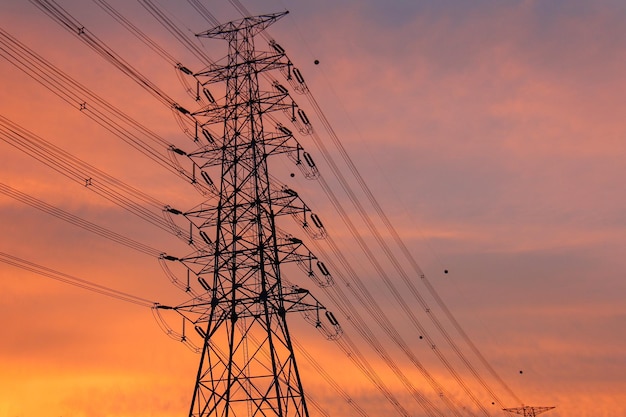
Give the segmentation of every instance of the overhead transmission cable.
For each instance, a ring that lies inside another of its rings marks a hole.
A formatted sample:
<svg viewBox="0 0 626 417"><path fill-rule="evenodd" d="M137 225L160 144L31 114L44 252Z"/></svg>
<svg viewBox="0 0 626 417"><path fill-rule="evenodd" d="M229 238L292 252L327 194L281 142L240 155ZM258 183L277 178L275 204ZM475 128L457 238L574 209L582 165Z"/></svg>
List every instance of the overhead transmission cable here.
<svg viewBox="0 0 626 417"><path fill-rule="evenodd" d="M419 304L451 348L479 383L491 396L494 401L500 405L504 406L500 399L484 380L459 348L412 281L386 242L354 193L343 175L333 160L331 155L317 134L313 132L316 145L341 185L343 189L387 258ZM394 239L398 245L402 245L402 249L405 256L411 256L410 263L421 280L426 280L425 276L391 224L345 151L324 115L307 88L307 97L315 104L316 112L325 123L323 123L330 136L337 138L336 145L344 150L341 153L357 181ZM409 317L414 317L412 310L391 281L385 279L385 283L403 309ZM445 365L470 397L474 398L474 402L487 415L486 410L471 393L461 377L452 366ZM446 315L451 314L441 298L435 292L430 282L427 287ZM443 355L434 349L436 354L445 362ZM410 320L422 331L416 320ZM367 257L371 260L375 259L373 253ZM330 187L326 184L322 186L330 191ZM320 177L320 182L326 182ZM344 218L350 222L349 217ZM460 327L456 321L456 327ZM350 227L351 230L358 230Z"/></svg>
<svg viewBox="0 0 626 417"><path fill-rule="evenodd" d="M78 38L106 60L115 66L145 89L156 98L163 103L175 109L179 105L173 99L125 60L108 47L64 9L53 0L28 0L40 9L64 28L70 32L78 36Z"/></svg>
<svg viewBox="0 0 626 417"><path fill-rule="evenodd" d="M1 193L30 206L74 225L137 251L141 252L150 256L159 257L162 252L150 246L112 231L89 221L60 209L5 184L0 183L0 193Z"/></svg>
<svg viewBox="0 0 626 417"><path fill-rule="evenodd" d="M342 255L337 245L333 243L330 235L325 238L335 255L344 258L341 262L348 271L356 285L368 301L353 290L354 286L346 279L346 285L364 308L390 338L405 354L423 375L447 406L455 415L459 415L459 409L463 408L426 370L417 359L381 308L377 304L346 259ZM322 187L338 212L343 213L341 217L345 224L352 231L353 237L359 241L359 245L370 261L374 262L374 266L380 265L367 244L349 218L333 191L320 174L317 179L322 182ZM360 319L360 327L354 326L367 343L371 345L381 358L391 369L414 397L419 397L411 383L404 375L401 369L394 365L394 361L385 353L385 349L377 343L372 335L366 336L367 326L364 320ZM420 334L425 336L431 347L436 353L439 358L455 377L457 381L474 400L479 407L478 402L465 383L429 336L425 328L418 324ZM345 296L331 297L337 306L341 308L345 316L355 325L352 318L360 316L355 310L348 312L341 307L347 298ZM379 266L377 268L379 274L386 275L383 268ZM487 411L483 407L482 412L487 415ZM392 281L387 281L394 289ZM276 119L270 116L273 121L277 123ZM394 295L399 296L397 290ZM331 259L327 255L325 259ZM315 243L320 250L319 244ZM333 269L339 271L338 267Z"/></svg>
<svg viewBox="0 0 626 417"><path fill-rule="evenodd" d="M130 31L139 39L151 49L157 53L163 58L174 66L179 65L179 61L166 50L148 36L135 25L121 14L121 13L104 0L91 0L98 6Z"/></svg>
<svg viewBox="0 0 626 417"><path fill-rule="evenodd" d="M461 327L423 272L411 254L366 184L346 152L324 114L309 90L305 87L305 93L315 110L330 136L334 139L336 146L340 149L340 153L366 195L396 243L400 248L403 254L409 261L415 272L417 272L429 292L448 319L485 368L507 392L518 402L521 402L487 361ZM503 406L502 402L491 388L484 380L443 328L439 326L438 320L434 314L430 314L431 318L442 333L457 355L480 384L499 405ZM392 253L365 212L359 210L358 199L354 198L352 202L357 202L355 206L383 249L389 259L396 268L400 265ZM419 299L423 299L406 274L402 274L412 293ZM318 145L326 160L332 160L332 156ZM427 305L423 304L424 310L429 313L433 312ZM338 179L343 184L341 174ZM352 192L346 191L349 196ZM485 413L485 409L479 406ZM318 139L317 144L322 142ZM463 382L459 380L463 387ZM449 368L454 372L453 368Z"/></svg>
<svg viewBox="0 0 626 417"><path fill-rule="evenodd" d="M342 157L363 191L401 250L425 284L428 290L469 346L486 368L505 389L519 402L517 398L473 344L430 283L402 240L377 201L344 148L325 115L310 91L305 84L304 92L326 130L339 150ZM425 301L410 280L391 251L364 209L358 200L317 133L313 131L316 145L320 151L344 190L376 239L378 243L410 289L441 333L451 346L457 355L478 381L499 405L503 405L499 398L480 376L471 364L449 336ZM436 352L442 361L477 406L488 416L487 411L469 389L441 352ZM250 14L241 3L235 0L229 0L242 15L246 16ZM403 300L391 281L386 281L388 287L402 304ZM323 187L327 195L332 198L332 190L320 175L319 180L324 183ZM366 242L354 236L363 243L362 250L368 251ZM352 223L347 216L341 216L344 222ZM420 333L427 334L424 328L419 325ZM372 254L367 256L370 261L375 259ZM412 314L410 309L404 308L405 312ZM358 233L357 229L349 226L350 229ZM437 351L436 344L432 343L433 349ZM268 34L265 39L271 40Z"/></svg>
<svg viewBox="0 0 626 417"><path fill-rule="evenodd" d="M147 203L160 212L166 207L163 203L113 177L106 173L92 166L46 141L0 115L0 139L52 168L63 175L130 212L160 228L188 241L188 232L178 229L161 215L139 204L136 200Z"/></svg>
<svg viewBox="0 0 626 417"><path fill-rule="evenodd" d="M445 303L436 291L399 235L349 156L321 108L309 89L305 87L305 94L342 157L389 233L413 269L419 276L430 294L444 313L453 326L485 368L516 402L521 403L521 401L502 379L484 357L462 328ZM502 402L489 386L484 381L449 336L445 333L444 335L457 355L478 381L499 405L503 406ZM365 212L358 211L366 215L362 217L393 264L398 265L397 261L384 242ZM228 0L243 16L249 16L250 13L239 0ZM332 160L332 156L324 149L322 141L317 138L316 144L326 160ZM405 282L414 296L418 299L422 298L415 287L409 279L404 279ZM272 38L268 35L264 37L269 41ZM431 308L424 306L429 312ZM264 36L268 31L263 31Z"/></svg>
<svg viewBox="0 0 626 417"><path fill-rule="evenodd" d="M431 344L433 350L440 360L476 406L488 417L489 413L463 380L460 375L437 347L428 334L391 280L385 270L348 216L331 188L321 175L317 179L320 183L324 191L331 200L336 210L340 212L342 219L349 229L369 261L383 280L397 302L419 332L420 334L424 335ZM325 158L331 169L340 182L344 191L348 196L364 219L369 220L362 206L349 186L345 178L332 159L326 159L329 154L323 152ZM398 273L406 275L391 253L390 259ZM430 309L421 297L423 309L427 313L431 313ZM446 336L446 332L436 320L435 324L442 333ZM317 139L316 144L321 142L314 131L313 136ZM381 237L376 231L372 231L376 237ZM325 150L322 143L321 150ZM384 252L389 256L390 252ZM379 244L382 240L378 240ZM371 220L369 225L372 225ZM383 329L390 330L386 329L383 325Z"/></svg>
<svg viewBox="0 0 626 417"><path fill-rule="evenodd" d="M78 33L79 35L83 35L85 33L85 29L81 26L80 27L75 24L73 26L79 28ZM47 13L52 17L56 19L54 20L59 20L60 17L64 17L62 15ZM124 71L133 78L139 73L132 71ZM144 82L139 84L150 87L151 83ZM104 46L100 45L99 44L99 48L95 48L99 51L103 50ZM115 65L119 68L123 69L126 67L121 65ZM173 106L176 104L172 101L167 103ZM66 12L62 9L56 9L55 12L61 11ZM398 403L397 400L393 399L393 402ZM71 27L73 25L64 24L67 26ZM162 95L157 94L158 97L162 97ZM91 42L86 43L91 46ZM71 20L61 22L63 23ZM52 4L49 1L48 4ZM116 56L114 53L112 56Z"/></svg>
<svg viewBox="0 0 626 417"><path fill-rule="evenodd" d="M217 18L198 0L186 0L196 11L210 23L215 26L219 26L221 22Z"/></svg>
<svg viewBox="0 0 626 417"><path fill-rule="evenodd" d="M185 33L178 28L176 24L169 19L163 11L150 0L139 0L137 1L160 23L176 38L183 43L183 45L203 63L211 63L212 61L208 55L199 47L187 37Z"/></svg>
<svg viewBox="0 0 626 417"><path fill-rule="evenodd" d="M498 397L482 378L448 334L410 280L393 253L385 242L358 200L332 158L315 131L313 133L316 144L346 193L363 219L390 261L396 270L401 275L413 294L418 300L435 325L464 364L483 387L499 405L503 405ZM425 274L421 270L392 225L349 157L324 114L309 90L305 86L304 91L306 95L330 136L332 137L341 154L352 173L397 243L402 249L404 255L408 257L411 264L422 280L426 280ZM502 384L504 383L471 342L458 323L451 315L450 310L443 304L443 300L434 292L434 288L427 281L427 287L446 314L452 318L453 325L463 334L471 348L488 370ZM488 412L467 386L461 377L433 343L433 349L442 362L479 409L487 416ZM387 279L386 284L398 302L403 305L403 309L408 315L413 315L393 283ZM248 13L242 5L236 5L231 1L242 14L247 15ZM326 182L325 191L327 195L333 191ZM426 334L425 329L420 325L416 326L421 333ZM361 240L366 246L360 245L363 251L369 251L365 242ZM370 261L376 259L371 253L367 256ZM505 388L512 394L511 390L504 384ZM374 265L379 272L383 270ZM415 320L411 321L415 324L419 323ZM320 176L319 181L324 181ZM356 227L351 229L357 231Z"/></svg>
<svg viewBox="0 0 626 417"><path fill-rule="evenodd" d="M82 85L0 28L0 54L11 63L76 109L90 118L163 167L189 180L193 180L193 174L181 170L174 166L169 158L164 155L163 151L168 152L172 145L145 126L128 116L93 92ZM162 151L155 150L154 145L160 147Z"/></svg>
<svg viewBox="0 0 626 417"><path fill-rule="evenodd" d="M37 264L0 251L0 261L7 264L65 283L103 295L123 301L150 308L157 304L153 301L124 292L67 274Z"/></svg>
<svg viewBox="0 0 626 417"><path fill-rule="evenodd" d="M79 30L79 34L83 34L80 32ZM171 104L171 103L170 102L170 104Z"/></svg>
<svg viewBox="0 0 626 417"><path fill-rule="evenodd" d="M299 349L299 354L303 355L305 358L326 381L344 400L348 404L362 417L369 417L368 413L338 384L324 369L319 363L297 340L293 340L294 345Z"/></svg>
<svg viewBox="0 0 626 417"><path fill-rule="evenodd" d="M164 92L153 82L141 73L83 26L71 15L53 0L29 0L59 24L74 34L88 46L119 70L151 94L172 111L185 134L196 143L198 140L198 124L187 109L181 106ZM177 167L179 175L186 177L198 188L198 184L195 180L194 173L188 173L179 167ZM138 37L142 32L128 28ZM190 71L178 64L177 68L182 71ZM153 48L156 42L148 42ZM173 145L169 145L171 150Z"/></svg>
<svg viewBox="0 0 626 417"><path fill-rule="evenodd" d="M423 335L430 344L433 351L476 406L482 411L484 415L488 416L489 412L469 388L461 376L447 359L436 345L407 302L393 283L390 276L377 259L374 253L366 243L360 233L334 195L328 184L321 175L318 179L322 187L328 196L332 198L335 209L339 212L342 219L347 226L363 252L370 263L375 269L377 274L383 281L395 300L409 319L413 326L418 330L419 334ZM420 304L427 315L431 316L431 311L424 299L420 297ZM344 190L355 204L361 211L363 209L359 202L354 200L354 195L350 189ZM445 333L445 331L439 322L435 322L439 331ZM397 263L394 266L400 275L403 271ZM364 294L366 287L361 285L359 288ZM375 302L375 298L371 297L372 302ZM335 175L341 175L339 172Z"/></svg>
<svg viewBox="0 0 626 417"><path fill-rule="evenodd" d="M336 276L340 276L351 293L379 326L402 351L423 375L428 382L455 415L459 413L458 408L463 408L454 399L427 371L412 352L408 345L399 334L395 327L362 282L354 269L343 255L338 246L334 243L330 234L323 240L330 245L331 250L339 259L343 267L351 277L352 281L345 279L340 272L340 269L331 264ZM337 298L329 295L336 304L367 343L374 348L381 358L392 370L414 396L415 391L403 372L395 365L382 346L368 329L366 322L354 308L350 306L346 296L340 294ZM379 265L368 246L359 233L357 228L353 224L332 190L320 175L318 179L322 182L323 189L346 225L351 231L354 238L358 240L362 249L371 261ZM437 349L435 345L424 328L420 327L420 335L426 335L431 347ZM325 258L330 262L330 257L321 247L318 242L313 242ZM336 287L323 288L328 292L333 290L337 291ZM378 267L378 273L385 274L383 267ZM353 321L357 318L358 325ZM441 361L447 361L444 356ZM358 292L353 289L358 288Z"/></svg>
<svg viewBox="0 0 626 417"><path fill-rule="evenodd" d="M426 369L403 338L387 315L364 285L351 265L339 249L329 234L325 239L342 266L347 272L351 279L346 278L339 267L334 263L329 255L317 241L313 241L314 246L332 269L335 277L340 279L359 303L390 339L399 348L422 375L452 413L459 415L462 406L456 402L454 398ZM356 330L374 349L378 355L390 368L415 397L414 385L407 378L402 370L390 357L387 351L367 325L366 321L351 303L339 286L325 288L328 295ZM427 399L421 399L427 406L431 406ZM328 294L329 292L336 293L336 295ZM358 291L354 290L354 287L358 287Z"/></svg>
<svg viewBox="0 0 626 417"><path fill-rule="evenodd" d="M308 88L304 85L304 92L327 132L339 150L342 157L362 190L374 208L381 220L408 261L413 269L424 283L428 291L435 300L446 316L486 369L516 401L520 402L517 397L489 364L469 338L436 291L423 272L391 223L349 156L319 105ZM424 299L402 268L399 263L371 220L358 201L347 182L336 165L332 157L317 134L313 132L316 145L352 202L390 261L401 276L413 295L419 301ZM429 316L437 328L443 330L443 335L457 355L478 381L499 405L503 405L498 397L477 372L447 333L444 328L439 326L438 320L426 304L421 303L425 311L430 312Z"/></svg>
<svg viewBox="0 0 626 417"><path fill-rule="evenodd" d="M517 397L497 374L469 338L436 291L410 252L360 174L312 94L308 89L306 95L336 146L344 160L371 204L393 239L409 262L414 271L424 283L428 291L457 331L490 374L494 377L517 402L521 402ZM457 345L428 305L425 300L387 244L367 213L352 192L345 191L381 248L409 289L411 293L418 301L431 320L466 367L483 387L499 405L505 406L492 389L485 382ZM325 148L320 138L314 132L315 142L327 161L331 158L330 153ZM347 184L343 176L335 174L342 184ZM339 172L335 164L331 163L331 169Z"/></svg>
<svg viewBox="0 0 626 417"><path fill-rule="evenodd" d="M40 9L60 25L74 35L85 44L107 61L135 82L163 104L170 108L176 114L181 127L190 138L197 139L197 135L189 131L198 127L195 121L191 116L188 110L181 106L154 83L93 34L64 9L53 0L28 0ZM137 36L137 32L133 32Z"/></svg>
<svg viewBox="0 0 626 417"><path fill-rule="evenodd" d="M409 262L414 271L419 275L427 290L442 310L447 318L474 354L489 373L512 398L518 403L522 402L489 363L469 337L430 282L402 239L366 183L350 157L311 91L306 86L304 92L313 108L346 164L354 176L362 190L372 205L376 212L402 253ZM495 394L486 386L471 365L467 365L465 357L461 359L483 386L501 406L502 404ZM249 12L239 0L228 0L244 16L250 16ZM406 283L414 294L418 291L409 279ZM331 155L325 152L318 146L326 158L332 159ZM266 31L263 31L264 36L269 42L271 38ZM458 349L453 346L454 351Z"/></svg>

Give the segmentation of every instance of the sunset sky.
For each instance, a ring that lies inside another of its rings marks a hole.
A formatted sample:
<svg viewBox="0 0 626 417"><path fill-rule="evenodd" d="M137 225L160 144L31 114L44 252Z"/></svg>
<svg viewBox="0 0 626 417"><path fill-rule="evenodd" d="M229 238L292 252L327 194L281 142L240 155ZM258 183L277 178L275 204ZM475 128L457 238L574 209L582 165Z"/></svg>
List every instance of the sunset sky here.
<svg viewBox="0 0 626 417"><path fill-rule="evenodd" d="M545 416L609 417L626 415L626 29L626 2L619 0L360 0L240 0L252 14L291 12L268 29L302 73L310 90L367 185L447 307L505 385L491 375L438 306L387 231L306 97L293 93L356 194L441 322L505 407L557 406ZM100 295L0 262L0 417L52 416L91 417L174 417L188 414L199 357L161 331L149 308ZM181 241L105 199L17 149L0 128L0 252L163 305L182 303L184 295L168 281L156 258L110 241L8 197L5 186L176 257L191 252ZM190 209L203 200L193 187L126 144L10 62L4 44L0 43L0 115L91 165L179 210ZM0 0L0 28L116 107L180 148L194 150L171 111L28 1ZM270 166L282 182L295 189L322 219L334 241L411 349L466 415L483 415L421 336L352 237L317 181L305 179L286 157L275 156ZM306 352L296 351L305 390L311 399L311 416L359 416L355 410L306 358L312 355L349 398L371 416L399 414L335 343L313 330L297 313L287 317L294 337ZM97 0L56 0L77 21L187 109L198 107L179 81L180 72L132 36L97 5ZM394 270L338 182L313 137L300 135L297 140L309 151L354 224L414 312L489 416L509 416L462 364ZM428 416L389 368L335 307L331 296L294 267L284 272L289 281L312 291L343 324L346 340L353 340L411 417ZM200 71L204 66L146 11L141 2L107 1L190 70ZM180 30L215 61L225 55L225 44L192 36L212 27L185 0L153 0ZM445 415L452 415L435 391L360 305L359 312L417 389ZM200 0L221 23L242 17L228 0ZM279 225L305 239L307 235L285 216ZM323 241L329 265L340 263ZM338 270L335 284L349 294ZM267 49L267 42L259 37L258 49ZM172 327L180 327L179 318L171 316ZM313 241L309 246L322 258Z"/></svg>

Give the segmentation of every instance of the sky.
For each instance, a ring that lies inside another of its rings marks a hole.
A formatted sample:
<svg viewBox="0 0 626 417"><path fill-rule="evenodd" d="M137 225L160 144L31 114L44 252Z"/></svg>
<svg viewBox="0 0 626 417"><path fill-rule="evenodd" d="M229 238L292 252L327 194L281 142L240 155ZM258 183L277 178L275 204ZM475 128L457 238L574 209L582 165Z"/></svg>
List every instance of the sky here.
<svg viewBox="0 0 626 417"><path fill-rule="evenodd" d="M546 417L626 415L626 217L625 169L626 145L626 2L610 0L459 1L241 0L253 15L289 10L289 14L270 27L269 34L287 51L346 151L407 247L464 331L515 397L489 373L428 293L423 294L447 330L506 407L557 406ZM162 333L149 308L100 295L0 262L0 416L171 416L187 414L200 357ZM195 188L136 151L2 57L0 61L0 115L92 165L177 209L188 209L202 201ZM163 275L158 260L67 223L0 193L0 252L162 304L175 304L185 298ZM191 146L177 124L175 114L27 1L0 0L0 27L85 86L177 146ZM0 182L63 210L168 253L182 256L190 251L185 244L16 149L0 134ZM312 207L370 292L422 363L468 415L482 415L411 323L380 275L368 263L316 180L307 180L282 157L271 168ZM287 317L295 339L307 350L296 354L306 393L330 416L358 414L305 357L312 354L352 401L372 415L397 412L338 346L295 315ZM141 44L91 1L58 1L74 18L181 104L194 108L175 68ZM194 72L203 68L138 2L109 1L116 8ZM489 415L508 416L481 387L438 334L417 301L407 295L407 303ZM391 370L337 310L347 340L353 340L412 417L426 416ZM309 151L360 233L382 260L382 251L343 191L311 135L297 138ZM361 306L358 310L411 382L446 415L452 415L432 388ZM156 1L187 36L211 28L185 1ZM305 97L294 94L332 156L341 162L341 153ZM340 168L396 254L398 249L344 163ZM308 288L332 311L334 300L295 269L286 271L289 281ZM201 1L222 23L241 17L226 0ZM223 57L227 49L216 40L194 40L213 60ZM385 272L404 296L408 289L388 261L382 261ZM424 292L421 280L411 271L411 280ZM294 224L283 227L305 236ZM325 415L314 406L311 415ZM339 277L336 285L349 292Z"/></svg>

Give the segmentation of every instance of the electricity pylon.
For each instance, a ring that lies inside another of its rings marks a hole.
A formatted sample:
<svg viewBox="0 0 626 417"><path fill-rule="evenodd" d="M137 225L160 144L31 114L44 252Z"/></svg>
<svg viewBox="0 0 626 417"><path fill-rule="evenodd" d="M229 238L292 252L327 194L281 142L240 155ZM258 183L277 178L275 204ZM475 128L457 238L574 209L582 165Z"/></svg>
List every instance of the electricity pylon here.
<svg viewBox="0 0 626 417"><path fill-rule="evenodd" d="M270 51L258 51L255 47L255 35L284 15L280 13L246 18L218 26L196 36L223 39L229 44L227 58L195 74L183 67L179 69L197 80L198 100L206 104L195 113L176 107L179 112L195 121L196 140L200 147L191 153L172 147L172 156L185 156L192 160L194 172L215 195L216 203L207 202L185 212L168 207L167 215L182 215L190 222L189 234L185 236L195 251L186 257L161 256L162 263L178 262L186 268L186 281L173 277L172 281L194 297L190 301L176 307L161 306L157 309L174 309L202 335L201 356L189 416L243 417L252 416L308 417L307 405L286 320L286 312L299 311L330 339L341 332L332 313L325 311L326 321L320 313L326 309L306 290L288 283L281 275L281 264L294 261L320 286L332 283L328 269L308 249L300 239L280 232L275 223L278 216L286 215L296 216L313 238L324 235L322 223L302 201L296 192L272 181L268 168L268 157L286 153L307 176L315 176L316 168L309 154L304 151L289 129L269 118L268 114L276 111L291 112L308 125L308 120L289 97L288 90L276 82L271 83L271 91L263 91L259 79L266 71L275 70L291 75L292 67L279 45L271 43ZM216 83L225 84L225 95L216 99L209 88ZM208 173L209 169L220 170L221 178L218 189ZM176 336L187 343L189 338L184 331ZM195 277L201 288L196 291L191 278Z"/></svg>
<svg viewBox="0 0 626 417"><path fill-rule="evenodd" d="M521 415L524 417L535 417L540 414L555 408L554 406L545 407L541 407L521 406L523 407L506 408L502 410L505 411Z"/></svg>

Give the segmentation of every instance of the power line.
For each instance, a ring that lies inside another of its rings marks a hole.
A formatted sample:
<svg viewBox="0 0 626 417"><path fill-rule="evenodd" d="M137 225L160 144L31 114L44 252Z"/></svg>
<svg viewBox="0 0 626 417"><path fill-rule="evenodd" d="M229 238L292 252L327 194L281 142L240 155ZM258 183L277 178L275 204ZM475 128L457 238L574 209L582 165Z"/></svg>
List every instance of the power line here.
<svg viewBox="0 0 626 417"><path fill-rule="evenodd" d="M388 258L390 256L392 257L389 258L392 263L393 264L397 263L397 260L395 260L395 257L391 251L391 249L383 245L382 247L384 252L385 252L388 250L389 250L389 254L387 254ZM436 300L437 302L444 311L448 317L449 318L450 318L449 311L445 305L443 304L439 304L440 302L438 296L435 297L437 297ZM384 213L378 213L380 217L381 215L383 220L383 221L387 227L389 227L387 224L388 220L384 215ZM420 276L425 283L426 283L428 289L429 288L431 288L430 283L426 280L424 275L422 273ZM427 304L423 304L422 306L427 313L433 313L430 311L430 307ZM374 199L374 203L372 203L376 209L376 207L380 208L380 207L376 201ZM358 210L358 204L361 204L356 199L356 197L354 202L353 200L353 204L356 204ZM397 234L394 229L391 230L393 237L397 236ZM358 172L357 170L356 175L354 171L353 172L353 176L354 174L357 178L357 181L359 181L359 177ZM471 369L472 365L468 363L466 363L466 367L467 365L471 371ZM453 325L458 326L458 324L455 320L453 323ZM416 272L420 272L421 271L418 266L417 267ZM365 188L364 192L368 193L369 189ZM434 322L435 326L439 328L438 324L437 326L437 321ZM314 106L315 108L317 104L316 102L311 104ZM483 385L489 392L491 390L487 387L486 387ZM351 160L350 163L348 165L351 170ZM308 92L308 87L306 90L308 95L311 92ZM403 254L406 248L405 246L402 250L403 250ZM244 9L239 9L247 12L244 7ZM143 2L146 4L150 3L151 4L150 2ZM350 194L350 192L346 191L348 194L349 196ZM418 294L418 300L420 296L421 297L422 296ZM441 329L443 329L444 332L446 332L445 329L444 330L442 326ZM399 245L402 243L395 242ZM65 25L71 27L73 26L71 25ZM446 333L444 333L444 337L446 337ZM369 227L369 223L367 223L367 220L365 220L368 225ZM364 186L360 184L362 188ZM432 314L428 315L432 317ZM80 31L79 29L79 34L81 34ZM168 103L171 105L172 105L172 103ZM376 236L377 236L375 232L374 234ZM456 329L459 330L460 327ZM474 348L475 352L473 353L476 353L476 351ZM399 268L397 265L396 268ZM402 300L402 298L398 299L401 300ZM464 359L461 356L462 360ZM132 76L133 76L132 72L131 75ZM324 181L323 179L322 177L322 181ZM405 252L405 256L407 256L406 254ZM372 257L372 259L376 259L374 258ZM391 285L393 286L393 282ZM453 344L453 348L454 350L454 346ZM416 268L415 266L412 267ZM485 361L486 362L482 364L484 364L487 362ZM332 129L332 127L329 128ZM328 188L329 190L331 189L329 188ZM367 218L368 217L364 218L367 219ZM415 265L418 265L416 264L415 262ZM431 294L433 294L432 291ZM433 295L434 297L436 296L434 295ZM75 29L75 24L74 27ZM367 248L366 251L368 250ZM428 290L431 291L430 289ZM394 291L393 289L392 292ZM466 340L467 341L470 339ZM474 345L469 345L472 346ZM462 386L462 381L461 384ZM394 234L395 232L395 236Z"/></svg>
<svg viewBox="0 0 626 417"><path fill-rule="evenodd" d="M21 202L81 228L105 238L135 250L154 257L159 257L162 252L154 248L95 224L42 201L17 190L5 184L0 183L0 193L4 194Z"/></svg>
<svg viewBox="0 0 626 417"><path fill-rule="evenodd" d="M150 223L185 240L189 240L189 234L176 226L161 215L166 205L117 179L77 158L0 115L0 139L4 141L55 170L68 178L90 190ZM153 209L145 208L140 202L149 204Z"/></svg>
<svg viewBox="0 0 626 417"><path fill-rule="evenodd" d="M489 364L468 337L427 278L391 223L349 156L324 113L303 80L293 80L292 85L297 81L302 85L298 90L305 94L327 132L340 152L342 158L393 239L409 262L414 271L425 284L428 291L461 336L488 371L515 400L519 402L517 397ZM492 397L501 406L501 401L495 393L478 373L439 321L433 310L426 304L424 299L398 261L354 193L321 139L316 132L312 132L315 143L348 197L383 251L410 290L411 294L416 298L435 326L444 337L453 350L480 384ZM468 395L473 396L458 374L452 367L446 366L464 389ZM392 293L399 294L391 281L386 281ZM475 398L474 403L487 415L486 410ZM334 198L330 187L324 187L328 196ZM342 217L345 221L351 222L348 217ZM411 309L406 308L410 317ZM398 300L403 303L401 295ZM350 230L358 230L350 226ZM445 364L446 360L441 356Z"/></svg>
<svg viewBox="0 0 626 417"><path fill-rule="evenodd" d="M79 38L84 43L106 60L128 76L161 102L173 108L178 107L178 104L168 95L129 63L108 47L98 38L83 25L53 0L28 0L33 4L54 20L65 29Z"/></svg>
<svg viewBox="0 0 626 417"><path fill-rule="evenodd" d="M347 183L338 169L338 168L332 170L333 172L339 179L346 192L356 206L370 228L377 238L378 242L382 247L388 257L396 269L398 271L402 274L404 273L395 257L386 244L381 238L373 224L356 198L350 189L345 186ZM482 409L483 413L487 414L487 411L482 406L478 400L476 399L458 373L454 369L441 352L439 352L434 343L431 343L440 359L445 365L465 391L474 401L477 406ZM429 315L436 325L447 339L447 334L436 318L433 319L432 312L419 293L413 293L417 294L418 298L422 303L424 309ZM388 279L387 283L390 289L396 298L403 305L405 310L409 316L413 316L411 310L407 308L405 303L392 282ZM348 164L359 183L366 193L373 198L369 190L356 170L351 160L347 159ZM315 101L312 102L317 113L321 113L321 117L324 125L335 138L334 132L327 121L321 110ZM172 25L172 23L163 19L164 14L158 10L157 14L152 13L167 27ZM466 360L461 352L457 350L465 364L469 367L470 370L473 370L472 365ZM302 89L307 95L310 101L312 97L305 84ZM497 398L491 389L483 383L483 385L497 401ZM178 38L185 38L183 34L179 31L173 31ZM422 334L426 334L425 329L418 324L418 329ZM362 249L367 253L369 250L367 245L361 245ZM375 258L372 255L367 257L376 264ZM374 199L373 203L375 207L381 208ZM325 149L322 144L322 153L326 156ZM327 193L332 193L329 187L326 187ZM245 8L239 8L242 13L246 12ZM330 164L332 168L334 163L331 158ZM474 370L474 375L478 377L481 380L477 373ZM385 273L382 269L378 268L380 272ZM417 323L416 319L413 319L413 323ZM342 154L345 160L347 155ZM345 151L341 146L339 149ZM303 81L298 81L303 85ZM316 134L317 133L313 132L315 138ZM386 216L382 219L386 220ZM144 2L145 4L150 2ZM150 7L154 7L152 4ZM453 343L453 349L455 346Z"/></svg>
<svg viewBox="0 0 626 417"><path fill-rule="evenodd" d="M139 122L127 115L92 91L81 84L34 52L5 31L0 28L0 54L12 64L21 70L76 109L80 110L82 114L86 115L134 148L161 166L191 182L203 194L208 195L213 191L196 180L194 170L190 172L174 163L171 156L172 150L175 146Z"/></svg>
<svg viewBox="0 0 626 417"><path fill-rule="evenodd" d="M0 262L8 264L40 275L96 293L127 302L146 307L152 307L158 303L124 292L113 289L109 287L54 270L6 253L0 251Z"/></svg>

